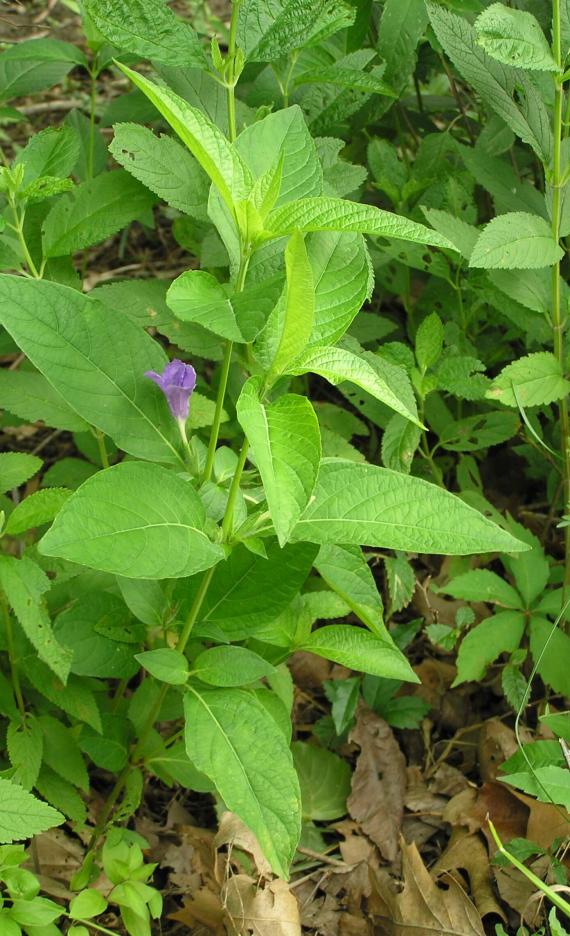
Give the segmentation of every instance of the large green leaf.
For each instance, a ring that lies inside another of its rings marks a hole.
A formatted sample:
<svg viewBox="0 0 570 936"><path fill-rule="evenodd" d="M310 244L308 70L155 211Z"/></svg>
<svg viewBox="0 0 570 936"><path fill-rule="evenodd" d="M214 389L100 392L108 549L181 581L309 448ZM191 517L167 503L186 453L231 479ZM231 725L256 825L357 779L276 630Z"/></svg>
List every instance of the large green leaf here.
<svg viewBox="0 0 570 936"><path fill-rule="evenodd" d="M147 128L134 123L122 123L114 126L114 137L109 148L116 161L144 185L173 207L201 221L207 221L207 203L209 191L209 180L192 155L173 138L164 134L158 137Z"/></svg>
<svg viewBox="0 0 570 936"><path fill-rule="evenodd" d="M283 161L277 206L292 200L322 194L323 174L314 141L310 134L300 107L295 105L270 114L264 118L251 124L242 131L236 142L236 148L256 179L273 169L281 157Z"/></svg>
<svg viewBox="0 0 570 936"><path fill-rule="evenodd" d="M0 843L9 843L19 841L23 841L64 822L64 816L52 807L38 799L20 786L5 779L0 779Z"/></svg>
<svg viewBox="0 0 570 936"><path fill-rule="evenodd" d="M545 36L537 20L532 14L522 10L511 9L498 2L490 5L477 18L475 25L479 45L495 59L504 64L531 70L555 71L559 68L553 57Z"/></svg>
<svg viewBox="0 0 570 936"><path fill-rule="evenodd" d="M70 288L57 284L0 274L0 321L32 362L73 409L88 422L112 437L119 447L133 455L183 465L176 429L163 396L152 383L143 376L146 370L162 371L168 360L161 347L138 327L100 303Z"/></svg>
<svg viewBox="0 0 570 936"><path fill-rule="evenodd" d="M19 487L40 470L42 466L42 461L37 456L18 452L4 452L0 454L0 493L4 493L13 489Z"/></svg>
<svg viewBox="0 0 570 936"><path fill-rule="evenodd" d="M570 674L568 666L568 662L570 651L570 638L559 626L538 615L532 615L530 622L530 644L531 652L539 674L544 682L556 692L566 697L570 694Z"/></svg>
<svg viewBox="0 0 570 936"><path fill-rule="evenodd" d="M341 546L332 544L321 546L315 562L315 568L330 587L343 598L352 610L369 628L374 634L380 634L384 631L383 618L383 602L370 568L359 546Z"/></svg>
<svg viewBox="0 0 570 936"><path fill-rule="evenodd" d="M56 128L48 128L32 136L24 148L19 152L14 160L14 165L21 165L25 166L24 182L26 186L42 176L48 176L60 178L67 178L73 171L79 157L80 149L78 135L72 127L64 125Z"/></svg>
<svg viewBox="0 0 570 936"><path fill-rule="evenodd" d="M287 282L284 300L277 305L277 314L269 320L267 328L275 344L275 351L269 372L274 376L286 372L288 366L304 349L312 333L314 322L315 296L313 276L303 236L297 231L293 231L285 251L285 259Z"/></svg>
<svg viewBox="0 0 570 936"><path fill-rule="evenodd" d="M54 428L77 432L88 431L88 425L66 402L63 398L50 384L43 375L33 371L1 369L0 374L0 408L5 409L22 419L30 422L43 421L46 425Z"/></svg>
<svg viewBox="0 0 570 936"><path fill-rule="evenodd" d="M524 142L528 143L543 162L549 163L552 146L552 137L548 112L539 91L524 72L499 63L486 54L478 43L475 28L465 19L432 0L426 0L426 5L432 26L439 41L463 78Z"/></svg>
<svg viewBox="0 0 570 936"><path fill-rule="evenodd" d="M421 479L366 464L358 464L340 459L324 459L322 464L313 499L293 532L292 540L305 540L321 544L342 544L365 545L415 552L455 555L500 551L512 552L525 551L528 547L454 495Z"/></svg>
<svg viewBox="0 0 570 936"><path fill-rule="evenodd" d="M190 23L176 17L164 0L120 0L84 0L84 7L98 30L115 46L122 50L172 66L187 67L193 66L206 67L206 58L198 36Z"/></svg>
<svg viewBox="0 0 570 936"><path fill-rule="evenodd" d="M260 472L269 509L279 541L282 546L286 543L295 525L308 503L316 481L321 454L321 442L318 420L310 399L294 394L285 394L272 403L267 405L259 400L260 381L254 377L244 385L237 406L237 415L251 447L254 460Z"/></svg>
<svg viewBox="0 0 570 936"><path fill-rule="evenodd" d="M551 266L563 258L564 252L552 235L552 229L546 220L541 217L524 212L513 212L498 216L486 225L474 246L470 260L470 266L488 269L534 269Z"/></svg>
<svg viewBox="0 0 570 936"><path fill-rule="evenodd" d="M253 693L240 689L202 690L192 688L185 696L184 702L186 725L185 737L188 756L195 766L212 780L226 806L237 814L251 828L276 874L286 879L299 840L301 815L301 800L298 780L286 739L269 712Z"/></svg>
<svg viewBox="0 0 570 936"><path fill-rule="evenodd" d="M567 396L570 392L570 383L563 375L561 364L554 354L544 351L527 355L506 366L494 380L486 395L490 399L497 400L507 406L517 407L521 404L524 408L545 405Z"/></svg>
<svg viewBox="0 0 570 936"><path fill-rule="evenodd" d="M51 587L50 580L40 567L26 556L19 559L4 554L0 558L0 585L7 598L22 629L39 656L64 683L70 671L72 654L68 649L61 645L54 635L45 603L44 597Z"/></svg>
<svg viewBox="0 0 570 936"><path fill-rule="evenodd" d="M397 394L389 381L389 372L384 378L383 369L383 361L371 354L358 355L347 349L338 347L323 347L310 350L299 356L288 368L288 372L294 374L313 372L326 379L334 385L347 381L354 384L416 424L421 426L412 393L410 402Z"/></svg>
<svg viewBox="0 0 570 936"><path fill-rule="evenodd" d="M377 50L386 66L383 78L399 94L406 88L415 66L417 45L425 30L428 20L424 0L386 0L382 10L382 16L379 24Z"/></svg>
<svg viewBox="0 0 570 936"><path fill-rule="evenodd" d="M434 231L405 217L368 205L331 197L313 197L287 203L273 211L268 218L266 236L276 237L291 233L296 230L308 232L315 231L345 231L401 239L455 250L454 246L445 238Z"/></svg>
<svg viewBox="0 0 570 936"><path fill-rule="evenodd" d="M525 625L525 616L521 611L507 610L485 619L470 631L463 640L460 646L457 664L458 670L453 686L459 685L466 681L480 681L484 676L488 666L503 652L511 653L517 648L524 633Z"/></svg>
<svg viewBox="0 0 570 936"><path fill-rule="evenodd" d="M354 19L354 12L350 5L340 0L331 5L324 0L244 0L240 3L238 25L238 42L250 61L273 61L287 55L291 51L320 40L330 34L351 24Z"/></svg>
<svg viewBox="0 0 570 936"><path fill-rule="evenodd" d="M44 252L47 257L58 257L68 255L102 241L145 213L156 200L156 196L123 169L107 173L103 173L82 184L56 201L44 222L43 233Z"/></svg>
<svg viewBox="0 0 570 936"><path fill-rule="evenodd" d="M293 756L300 783L302 802L303 818L315 821L328 821L342 817L347 811L346 801L351 789L351 771L348 762L332 752L312 744L297 741L292 744Z"/></svg>
<svg viewBox="0 0 570 936"><path fill-rule="evenodd" d="M387 634L381 637L362 628L349 625L327 625L312 632L300 645L300 649L311 652L347 667L373 675L412 682L420 682L405 657Z"/></svg>
<svg viewBox="0 0 570 936"><path fill-rule="evenodd" d="M41 542L42 553L67 559L92 568L132 578L154 579L184 577L209 568L224 558L223 549L209 540L203 531L206 516L201 501L191 485L172 472L160 466L134 462L126 462L90 477L70 498Z"/></svg>
<svg viewBox="0 0 570 936"><path fill-rule="evenodd" d="M276 541L266 543L267 558L255 555L243 546L235 546L226 562L221 563L215 571L201 610L199 622L196 626L196 634L237 641L247 639L266 624L276 619L288 606L302 587L311 569L317 550L311 543L289 545L281 549ZM187 612L195 596L199 583L198 578L180 584L176 595L182 599L181 616Z"/></svg>
<svg viewBox="0 0 570 936"><path fill-rule="evenodd" d="M333 344L341 338L359 311L364 301L369 298L373 287L373 274L364 238L360 234L324 231L307 235L306 244L315 287L315 305L314 324L308 343L308 348Z"/></svg>
<svg viewBox="0 0 570 936"><path fill-rule="evenodd" d="M158 86L142 75L121 64L121 69L130 79L149 99L167 121L197 160L218 190L228 209L233 212L234 202L243 199L248 193L251 183L250 173L235 149L211 120L199 109L190 105L167 87Z"/></svg>
<svg viewBox="0 0 570 936"><path fill-rule="evenodd" d="M0 100L6 100L30 94L60 83L74 66L85 64L86 60L85 55L74 45L58 40L45 38L25 41L15 43L0 55Z"/></svg>

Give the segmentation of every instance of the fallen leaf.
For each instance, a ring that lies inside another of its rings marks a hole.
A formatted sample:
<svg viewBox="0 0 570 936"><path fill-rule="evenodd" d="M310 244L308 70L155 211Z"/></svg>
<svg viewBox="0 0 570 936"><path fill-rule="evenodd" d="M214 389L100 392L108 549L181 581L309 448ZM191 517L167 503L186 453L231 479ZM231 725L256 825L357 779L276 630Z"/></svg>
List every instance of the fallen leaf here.
<svg viewBox="0 0 570 936"><path fill-rule="evenodd" d="M436 877L443 873L464 870L469 878L470 894L482 919L489 915L497 916L506 922L505 915L494 897L488 851L481 837L477 834L471 834L461 827L455 827L453 831L449 842L445 850L431 870L432 875ZM462 880L457 880L460 885Z"/></svg>
<svg viewBox="0 0 570 936"><path fill-rule="evenodd" d="M169 914L168 918L184 924L189 927L194 936L200 936L200 927L204 928L202 932L218 936L222 936L226 931L225 925L226 915L219 896L204 886L198 890L192 897L184 899L182 908L174 913Z"/></svg>
<svg viewBox="0 0 570 936"><path fill-rule="evenodd" d="M377 909L378 920L384 928L379 931L388 936L417 936L421 933L432 933L441 936L486 936L479 914L461 886L450 875L445 878L446 890L438 886L423 863L415 844L408 845L401 841L403 864L403 888L399 893L394 891L384 876L377 877L377 889L381 907Z"/></svg>
<svg viewBox="0 0 570 936"><path fill-rule="evenodd" d="M271 866L264 855L255 836L236 814L226 810L221 817L218 831L214 839L214 846L217 852L226 845L229 849L229 860L232 856L232 848L240 849L246 852L252 857L258 874L266 878L272 878ZM218 880L220 875L218 870Z"/></svg>
<svg viewBox="0 0 570 936"><path fill-rule="evenodd" d="M222 891L222 900L229 922L228 931L236 936L301 936L301 927L298 903L287 882L277 878L261 888L248 875L231 875Z"/></svg>
<svg viewBox="0 0 570 936"><path fill-rule="evenodd" d="M358 710L356 725L348 739L361 747L352 779L352 791L347 801L350 816L359 823L362 829L378 847L383 857L394 862L398 856L398 839L403 816L406 781L406 768L405 759L388 724L363 704Z"/></svg>

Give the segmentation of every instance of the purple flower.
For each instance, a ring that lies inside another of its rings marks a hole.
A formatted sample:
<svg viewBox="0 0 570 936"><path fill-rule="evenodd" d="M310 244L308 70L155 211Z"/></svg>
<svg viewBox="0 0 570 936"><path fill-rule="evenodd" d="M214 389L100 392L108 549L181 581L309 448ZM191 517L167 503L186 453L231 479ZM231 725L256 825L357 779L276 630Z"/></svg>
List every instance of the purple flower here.
<svg viewBox="0 0 570 936"><path fill-rule="evenodd" d="M189 413L189 401L196 384L196 372L192 366L176 359L167 364L162 374L152 371L145 372L145 376L151 379L158 385L165 395L173 417L179 422L185 422Z"/></svg>

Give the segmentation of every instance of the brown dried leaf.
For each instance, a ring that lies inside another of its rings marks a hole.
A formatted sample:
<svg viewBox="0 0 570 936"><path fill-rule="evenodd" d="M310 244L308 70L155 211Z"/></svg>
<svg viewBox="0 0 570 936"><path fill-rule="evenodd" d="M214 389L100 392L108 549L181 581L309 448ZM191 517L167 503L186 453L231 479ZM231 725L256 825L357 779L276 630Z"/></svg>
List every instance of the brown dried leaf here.
<svg viewBox="0 0 570 936"><path fill-rule="evenodd" d="M447 890L440 889L430 875L414 844L407 845L402 841L403 871L404 888L398 894L392 890L384 877L378 877L377 886L379 900L378 917L384 929L380 931L388 936L419 936L421 932L437 934L441 936L484 936L484 930L478 912L463 890L453 878L446 877Z"/></svg>
<svg viewBox="0 0 570 936"><path fill-rule="evenodd" d="M505 923L506 919L495 898L492 887L488 852L480 836L476 834L470 834L464 829L456 827L453 831L447 847L430 872L437 877L442 873L464 870L469 877L470 892L481 918L491 915L501 917Z"/></svg>
<svg viewBox="0 0 570 936"><path fill-rule="evenodd" d="M226 810L221 817L218 831L214 839L214 845L217 851L225 846L229 846L230 859L232 847L240 849L251 855L259 875L269 879L273 876L271 866L264 855L255 836L236 814ZM219 862L217 862L218 874L220 880L219 867Z"/></svg>
<svg viewBox="0 0 570 936"><path fill-rule="evenodd" d="M352 779L352 791L347 801L350 816L358 822L363 830L379 848L383 856L389 861L394 861L398 856L398 838L403 816L406 779L405 759L394 737L392 730L385 721L365 706L358 709L356 725L348 739L360 746L360 752Z"/></svg>
<svg viewBox="0 0 570 936"><path fill-rule="evenodd" d="M222 936L226 932L224 923L226 915L219 896L204 886L196 891L192 897L184 900L183 907L177 912L170 914L168 918L184 924L189 927L194 936L199 936L200 932Z"/></svg>
<svg viewBox="0 0 570 936"><path fill-rule="evenodd" d="M228 932L237 936L302 936L298 903L286 882L280 879L267 883L264 888L258 888L256 882L246 875L235 875L229 878L222 892L222 898L228 919L227 926Z"/></svg>

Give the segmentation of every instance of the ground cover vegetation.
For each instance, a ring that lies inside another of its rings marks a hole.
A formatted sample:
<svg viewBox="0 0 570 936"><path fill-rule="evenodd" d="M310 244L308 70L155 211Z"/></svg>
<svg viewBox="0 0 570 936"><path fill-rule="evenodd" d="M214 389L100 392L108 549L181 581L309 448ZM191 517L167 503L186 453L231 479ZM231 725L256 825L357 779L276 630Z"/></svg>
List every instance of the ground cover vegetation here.
<svg viewBox="0 0 570 936"><path fill-rule="evenodd" d="M0 727L0 930L3 936L184 933L351 936L431 933L565 936L570 914L567 855L570 765L570 476L567 242L570 232L570 3L566 0L237 0L210 5L203 0L7 0L0 9L0 434Z"/></svg>

